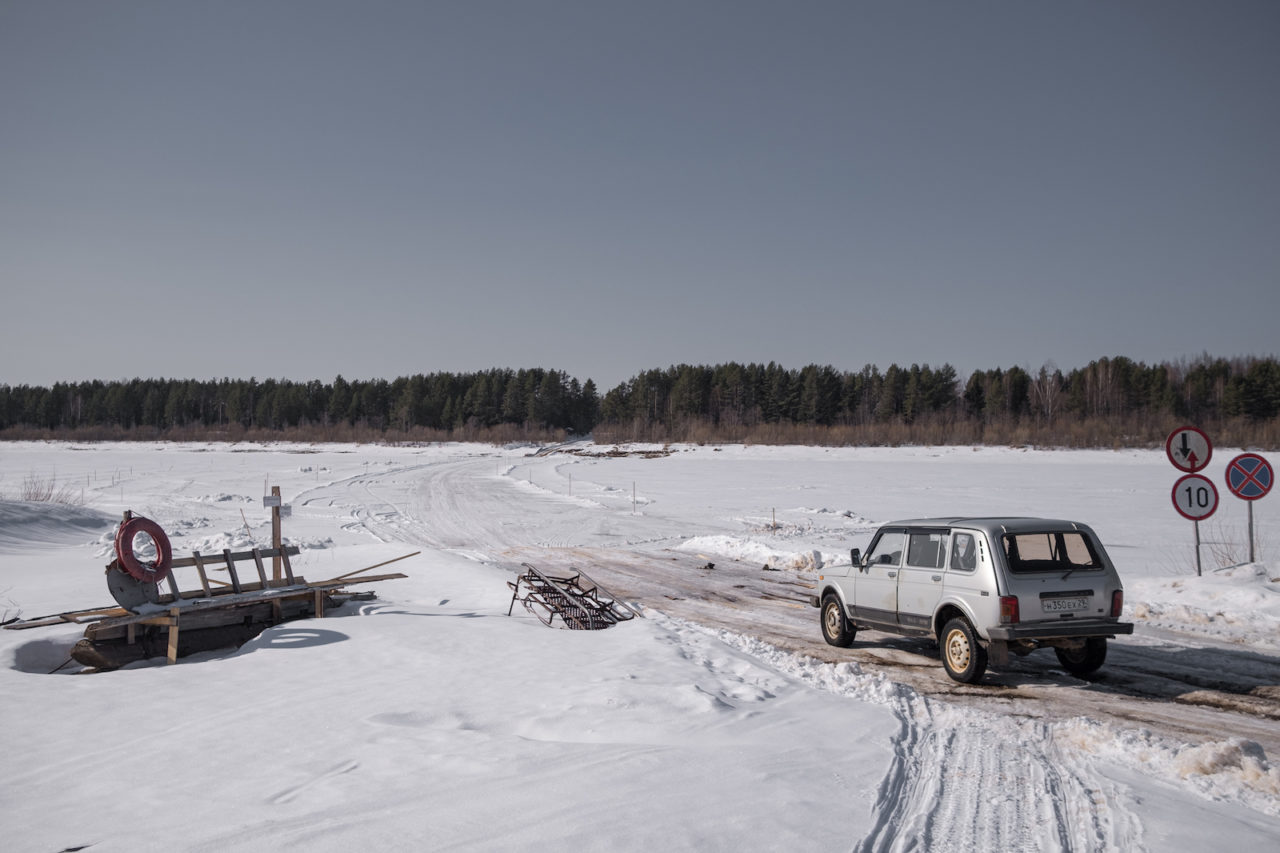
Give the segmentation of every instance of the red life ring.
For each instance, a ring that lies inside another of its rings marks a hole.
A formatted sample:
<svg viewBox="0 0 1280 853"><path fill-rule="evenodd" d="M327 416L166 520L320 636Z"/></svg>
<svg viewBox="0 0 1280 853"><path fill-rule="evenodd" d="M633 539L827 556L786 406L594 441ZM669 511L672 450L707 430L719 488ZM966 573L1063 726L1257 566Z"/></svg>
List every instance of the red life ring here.
<svg viewBox="0 0 1280 853"><path fill-rule="evenodd" d="M162 580L170 571L172 554L170 542L162 529L155 521L139 516L134 516L122 522L115 537L115 549L119 565L132 577L142 582L153 583ZM154 562L144 562L138 559L133 551L133 539L137 533L144 533L150 536L156 546L157 558Z"/></svg>

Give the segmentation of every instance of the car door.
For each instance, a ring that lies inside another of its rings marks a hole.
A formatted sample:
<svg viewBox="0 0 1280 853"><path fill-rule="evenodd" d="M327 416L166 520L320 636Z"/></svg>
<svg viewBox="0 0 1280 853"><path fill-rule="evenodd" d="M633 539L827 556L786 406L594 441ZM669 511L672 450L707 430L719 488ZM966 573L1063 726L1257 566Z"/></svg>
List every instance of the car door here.
<svg viewBox="0 0 1280 853"><path fill-rule="evenodd" d="M897 609L898 577L905 545L905 528L887 528L881 530L871 545L862 564L854 573L854 612L856 617L868 622L891 626L897 626Z"/></svg>
<svg viewBox="0 0 1280 853"><path fill-rule="evenodd" d="M942 528L931 529L913 528L907 531L905 560L898 577L898 622L903 627L927 630L931 627L932 615L942 596L949 537L949 530Z"/></svg>

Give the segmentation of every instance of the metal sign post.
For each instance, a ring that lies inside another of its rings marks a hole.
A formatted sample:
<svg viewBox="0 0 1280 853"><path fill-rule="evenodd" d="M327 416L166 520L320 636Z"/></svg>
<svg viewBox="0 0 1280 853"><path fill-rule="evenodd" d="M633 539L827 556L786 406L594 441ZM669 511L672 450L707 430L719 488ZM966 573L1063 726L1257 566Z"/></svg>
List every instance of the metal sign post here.
<svg viewBox="0 0 1280 853"><path fill-rule="evenodd" d="M1247 502L1248 514L1249 558L1251 564L1256 561L1253 508L1253 502L1268 494L1274 482L1274 472L1269 462L1260 455L1252 453L1244 453L1231 460L1227 467L1225 476L1228 489L1237 497Z"/></svg>
<svg viewBox="0 0 1280 853"><path fill-rule="evenodd" d="M1218 500L1218 492L1212 481L1198 474L1188 474L1178 479L1173 487L1172 498L1175 509L1184 517L1195 522L1195 539L1197 576L1202 575L1199 521L1212 515L1217 508Z"/></svg>

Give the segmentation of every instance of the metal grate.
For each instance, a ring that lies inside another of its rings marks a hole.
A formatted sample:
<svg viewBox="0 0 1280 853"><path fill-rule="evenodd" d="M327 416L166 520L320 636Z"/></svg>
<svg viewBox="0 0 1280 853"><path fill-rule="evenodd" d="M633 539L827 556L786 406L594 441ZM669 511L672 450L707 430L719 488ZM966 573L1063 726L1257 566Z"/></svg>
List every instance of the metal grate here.
<svg viewBox="0 0 1280 853"><path fill-rule="evenodd" d="M598 630L607 628L640 615L639 611L615 598L580 570L569 576L555 576L546 574L526 562L522 567L525 571L518 576L515 582L507 582L514 594L507 615L511 615L517 601L546 625L553 626L558 617L563 627L578 630Z"/></svg>

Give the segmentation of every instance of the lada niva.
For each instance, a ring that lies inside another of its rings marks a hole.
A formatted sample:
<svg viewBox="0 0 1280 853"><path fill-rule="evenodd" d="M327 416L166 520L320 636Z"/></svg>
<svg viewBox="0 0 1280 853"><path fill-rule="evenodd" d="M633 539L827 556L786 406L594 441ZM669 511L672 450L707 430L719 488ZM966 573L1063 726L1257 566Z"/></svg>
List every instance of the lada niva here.
<svg viewBox="0 0 1280 853"><path fill-rule="evenodd" d="M937 639L944 668L951 678L962 683L980 682L990 661L997 666L1008 663L1010 653L1025 655L1041 647L1053 647L1063 668L1079 677L1096 671L1106 659L1107 639L1133 631L1133 624L1119 621L1123 605L1123 584L1095 532L1085 524L1062 520L1004 517L996 518L938 518L898 521L880 527L864 555L852 548L850 566L825 566L810 604L819 608L823 637L832 646L850 647L859 628Z"/></svg>

